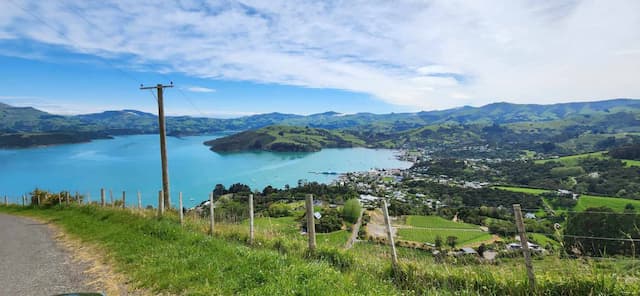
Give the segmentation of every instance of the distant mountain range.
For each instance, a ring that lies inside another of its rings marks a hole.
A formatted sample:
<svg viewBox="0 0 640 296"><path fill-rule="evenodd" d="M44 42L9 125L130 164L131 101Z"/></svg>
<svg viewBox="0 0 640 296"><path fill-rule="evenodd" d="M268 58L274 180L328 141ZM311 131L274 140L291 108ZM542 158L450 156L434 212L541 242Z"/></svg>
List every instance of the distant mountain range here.
<svg viewBox="0 0 640 296"><path fill-rule="evenodd" d="M377 131L383 133L394 133L405 132L409 134L414 130L436 125L500 125L526 122L537 123L560 121L569 118L594 118L620 113L640 114L640 100L628 99L615 99L606 101L566 103L548 105L495 103L479 107L464 107L444 110L407 113L374 114L370 113L344 114L329 112L303 116L293 114L271 113L228 119L207 118L186 116L167 116L167 131L169 135L179 136L209 134L226 131L244 131L275 125L307 126L312 128ZM133 110L107 111L100 113L69 116L55 115L30 107L15 107L0 103L0 147L22 147L87 141L96 138L105 138L110 136L157 133L157 117L153 114Z"/></svg>

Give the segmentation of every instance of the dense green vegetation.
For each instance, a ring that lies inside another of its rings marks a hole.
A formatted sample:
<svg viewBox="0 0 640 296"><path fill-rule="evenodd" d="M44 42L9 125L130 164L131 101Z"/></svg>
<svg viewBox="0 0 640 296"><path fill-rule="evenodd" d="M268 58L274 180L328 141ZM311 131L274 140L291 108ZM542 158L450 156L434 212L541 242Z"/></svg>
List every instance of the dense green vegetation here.
<svg viewBox="0 0 640 296"><path fill-rule="evenodd" d="M363 146L365 143L361 140L357 139L352 136L335 131L306 127L284 126L270 126L255 130L251 130L205 142L213 151L222 152L260 150L282 152L305 152L318 151L323 148L341 148Z"/></svg>

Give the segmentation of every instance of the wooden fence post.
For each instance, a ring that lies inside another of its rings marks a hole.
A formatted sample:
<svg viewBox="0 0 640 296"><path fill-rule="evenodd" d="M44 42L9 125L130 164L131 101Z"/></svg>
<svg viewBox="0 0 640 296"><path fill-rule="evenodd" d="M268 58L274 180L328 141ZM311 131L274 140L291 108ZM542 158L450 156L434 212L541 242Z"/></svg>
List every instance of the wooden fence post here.
<svg viewBox="0 0 640 296"><path fill-rule="evenodd" d="M8 200L6 194L4 197L4 202L5 206L8 206Z"/></svg>
<svg viewBox="0 0 640 296"><path fill-rule="evenodd" d="M24 208L26 201L26 197L23 193L22 198L22 205Z"/></svg>
<svg viewBox="0 0 640 296"><path fill-rule="evenodd" d="M62 198L60 193L58 196L58 205L62 206Z"/></svg>
<svg viewBox="0 0 640 296"><path fill-rule="evenodd" d="M253 194L250 194L249 197L249 242L252 246L254 242L254 232L255 234L254 225L254 211Z"/></svg>
<svg viewBox="0 0 640 296"><path fill-rule="evenodd" d="M524 256L526 269L529 282L531 290L530 293L534 293L536 285L535 281L535 277L532 264L530 251L528 245L528 239L526 233L522 215L521 208L519 204L515 204L513 205L516 224L520 239L521 248Z"/></svg>
<svg viewBox="0 0 640 296"><path fill-rule="evenodd" d="M114 207L115 203L114 205L114 201L112 189L109 189L110 202L110 206L113 207Z"/></svg>
<svg viewBox="0 0 640 296"><path fill-rule="evenodd" d="M81 205L83 204L83 202L80 198L80 196L78 192L76 190L75 195L75 199L78 204Z"/></svg>
<svg viewBox="0 0 640 296"><path fill-rule="evenodd" d="M86 197L87 201L86 199L86 204L89 205L91 204L91 197L90 192L88 192L86 193Z"/></svg>
<svg viewBox="0 0 640 296"><path fill-rule="evenodd" d="M316 239L315 226L314 215L313 198L313 194L306 194L306 207L307 229L309 250L313 253L316 249Z"/></svg>
<svg viewBox="0 0 640 296"><path fill-rule="evenodd" d="M387 201L383 199L383 208L384 221L386 226L386 230L388 239L391 249L391 253L392 265L394 272L397 272L398 266L398 262L397 253L392 231L390 219L389 217Z"/></svg>
<svg viewBox="0 0 640 296"><path fill-rule="evenodd" d="M37 206L39 207L41 204L41 199L39 193L37 196Z"/></svg>
<svg viewBox="0 0 640 296"><path fill-rule="evenodd" d="M106 200L105 195L105 189L103 188L102 187L100 192L101 194L101 207L105 207L105 202L106 204L105 198Z"/></svg>
<svg viewBox="0 0 640 296"><path fill-rule="evenodd" d="M69 206L69 199L70 193L68 192L67 191L65 195L66 199L66 206Z"/></svg>
<svg viewBox="0 0 640 296"><path fill-rule="evenodd" d="M138 204L138 209L141 210L142 208L141 196L141 192L139 191L137 192Z"/></svg>
<svg viewBox="0 0 640 296"><path fill-rule="evenodd" d="M122 193L122 204L123 202L122 207L124 209L126 209L126 193L124 190Z"/></svg>
<svg viewBox="0 0 640 296"><path fill-rule="evenodd" d="M181 227L184 223L184 219L183 206L183 197L182 192L179 192L179 215Z"/></svg>
<svg viewBox="0 0 640 296"><path fill-rule="evenodd" d="M213 193L210 193L210 205L209 203L210 209L210 235L213 236L214 232L215 221L214 218L214 206L213 197Z"/></svg>

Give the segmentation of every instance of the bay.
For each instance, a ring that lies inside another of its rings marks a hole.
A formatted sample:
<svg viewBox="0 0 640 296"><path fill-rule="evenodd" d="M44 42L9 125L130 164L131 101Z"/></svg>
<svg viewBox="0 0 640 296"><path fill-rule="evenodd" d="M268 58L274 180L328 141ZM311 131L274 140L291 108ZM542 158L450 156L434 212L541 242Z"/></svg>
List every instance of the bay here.
<svg viewBox="0 0 640 296"><path fill-rule="evenodd" d="M100 187L113 191L114 198L121 198L122 192L126 191L128 205L137 203L136 191L141 191L144 205L157 205L157 192L162 188L161 179L158 135L119 136L111 140L97 140L86 143L24 149L0 150L0 196L7 195L12 200L37 188L54 191L68 190L73 193L90 194L92 201L99 200ZM207 198L209 192L219 183L228 187L234 183L244 183L255 189L261 190L268 185L280 188L286 185L297 186L298 180L303 179L326 183L336 179L338 175L317 174L321 172L343 173L355 171L365 171L375 168L408 168L410 163L396 159L394 150L357 148L325 149L319 152L300 153L249 152L220 154L211 151L202 142L222 135L210 135L179 138L171 137L167 139L172 202L177 203L178 192L183 192L185 206L192 206Z"/></svg>

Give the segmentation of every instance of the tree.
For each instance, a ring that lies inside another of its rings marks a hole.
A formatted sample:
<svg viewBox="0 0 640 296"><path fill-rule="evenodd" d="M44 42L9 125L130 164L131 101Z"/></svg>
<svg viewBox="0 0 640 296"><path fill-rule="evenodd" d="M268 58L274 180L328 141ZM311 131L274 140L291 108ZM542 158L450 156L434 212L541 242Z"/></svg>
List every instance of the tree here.
<svg viewBox="0 0 640 296"><path fill-rule="evenodd" d="M453 249L457 243L457 239L459 239L455 236L448 236L446 240L448 245Z"/></svg>
<svg viewBox="0 0 640 296"><path fill-rule="evenodd" d="M349 222L354 223L356 223L359 217L362 210L362 207L358 199L350 199L345 202L342 213L344 219Z"/></svg>
<svg viewBox="0 0 640 296"><path fill-rule="evenodd" d="M219 197L217 196L221 196L227 193L227 191L224 185L222 184L216 184L214 189L213 192L214 196Z"/></svg>
<svg viewBox="0 0 640 296"><path fill-rule="evenodd" d="M439 250L442 248L443 241L441 236L439 235L438 234L435 238L435 243L434 241L435 247L438 251Z"/></svg>
<svg viewBox="0 0 640 296"><path fill-rule="evenodd" d="M228 191L228 193L251 193L251 188L247 185L240 183L236 183L232 185L231 185Z"/></svg>

